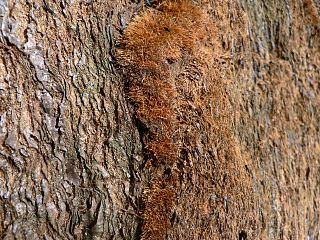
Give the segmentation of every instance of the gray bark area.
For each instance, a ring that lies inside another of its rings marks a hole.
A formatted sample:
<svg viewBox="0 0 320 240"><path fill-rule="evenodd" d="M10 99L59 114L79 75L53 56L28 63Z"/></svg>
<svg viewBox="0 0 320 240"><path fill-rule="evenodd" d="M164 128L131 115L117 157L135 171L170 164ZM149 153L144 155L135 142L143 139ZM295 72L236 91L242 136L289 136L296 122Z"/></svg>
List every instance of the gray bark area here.
<svg viewBox="0 0 320 240"><path fill-rule="evenodd" d="M139 211L140 199L149 179L147 171L140 170L144 164L141 140L124 93L122 81L114 67L113 52L118 38L130 20L142 7L142 2L124 1L74 1L28 0L24 1L0 0L0 239L137 239L142 218ZM231 236L252 239L320 239L320 94L320 57L319 16L311 14L320 9L316 2L295 0L289 1L249 1L243 0L239 3L247 19L247 35L235 37L224 36L222 23L220 37L230 44L230 51L237 74L230 85L229 91L235 111L234 132L240 144L241 151L253 162L247 169L252 178L257 207L253 211L258 220L252 229L231 229L240 234ZM187 239L189 232L204 239L211 239L209 235L193 231L191 218L184 222L174 223L168 239ZM234 5L220 2L225 5L225 14L212 14L213 21L237 22L226 12ZM185 192L180 194L186 199L179 200L192 208L192 202L188 202L188 196ZM233 222L232 214L225 210L228 221ZM197 209L190 209L191 216L198 216ZM228 205L222 195L220 206ZM195 188L197 182L187 182ZM219 5L211 0L213 8Z"/></svg>
<svg viewBox="0 0 320 240"><path fill-rule="evenodd" d="M129 2L107 1L96 2L86 1L60 1L56 3L52 1L0 1L0 10L1 41L0 50L0 84L1 104L0 133L0 239L130 239L135 236L139 219L134 207L140 194L138 167L141 162L141 148L139 136L132 122L122 90L122 85L114 70L110 53L115 43L114 32L123 25L133 12L137 12L136 5Z"/></svg>

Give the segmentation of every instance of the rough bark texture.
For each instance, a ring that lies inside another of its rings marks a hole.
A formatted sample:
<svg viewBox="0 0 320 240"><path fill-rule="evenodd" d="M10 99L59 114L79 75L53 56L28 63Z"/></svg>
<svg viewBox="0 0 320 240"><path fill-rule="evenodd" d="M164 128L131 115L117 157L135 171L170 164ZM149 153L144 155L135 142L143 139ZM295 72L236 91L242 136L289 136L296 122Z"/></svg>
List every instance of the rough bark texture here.
<svg viewBox="0 0 320 240"><path fill-rule="evenodd" d="M207 51L198 51L209 56L207 64L193 65L192 60L205 61L196 53L186 56L174 67L176 89L179 99L174 105L185 125L179 125L178 139L179 159L172 168L178 179L176 184L174 203L169 216L171 221L166 233L168 239L320 239L320 37L319 2L310 0L256 1L204 1L195 2L208 17L214 29ZM125 78L115 67L115 47L129 25L136 21L134 16L149 11L144 3L129 1L106 1L0 0L0 239L139 239L144 216L141 198L147 196L153 169L147 168L143 134L137 125L135 109L127 98L124 88ZM153 5L151 11L157 11Z"/></svg>
<svg viewBox="0 0 320 240"><path fill-rule="evenodd" d="M1 86L0 189L0 219L1 239L41 239L45 237L49 239L134 239L139 221L138 213L133 209L140 194L138 167L140 163L141 146L138 134L129 114L120 81L116 74L112 65L111 52L115 43L115 32L119 32L130 15L138 10L136 3L112 1L58 1L1 1L0 9L1 13Z"/></svg>
<svg viewBox="0 0 320 240"><path fill-rule="evenodd" d="M243 148L247 152L254 163L253 171L255 190L258 197L259 226L262 239L320 239L320 233L320 194L320 62L320 34L319 1L243 1L244 10L248 17L248 38L242 40L250 45L244 48L243 59L239 59L236 65L238 73L237 89L242 89L234 99L239 113L237 117L237 134Z"/></svg>

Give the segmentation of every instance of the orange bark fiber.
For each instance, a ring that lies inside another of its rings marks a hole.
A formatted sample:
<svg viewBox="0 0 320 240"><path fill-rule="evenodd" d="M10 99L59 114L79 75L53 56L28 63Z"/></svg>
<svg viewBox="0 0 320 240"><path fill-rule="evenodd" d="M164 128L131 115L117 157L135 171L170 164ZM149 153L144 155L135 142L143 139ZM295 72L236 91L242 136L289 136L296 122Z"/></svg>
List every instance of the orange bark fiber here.
<svg viewBox="0 0 320 240"><path fill-rule="evenodd" d="M230 106L222 77L221 69L216 69L213 54L220 49L215 49L214 26L210 21L208 16L200 7L187 0L158 1L154 7L146 9L133 19L127 28L120 42L120 46L117 51L117 59L121 69L127 90L127 95L135 110L136 118L143 128L140 132L143 140L145 157L151 164L151 181L149 189L145 191L143 212L142 239L164 239L170 227L170 215L176 203L175 196L178 183L176 169L177 162L181 161L181 153L197 147L201 132L208 138L205 151L210 151L211 146L215 144L220 145L219 156L222 162L233 161L236 152L230 128ZM163 179L162 170L170 168L173 175L169 179ZM233 184L242 180L230 179L230 184L224 187L233 192ZM228 163L232 169L235 163ZM238 189L233 194L239 196Z"/></svg>
<svg viewBox="0 0 320 240"><path fill-rule="evenodd" d="M188 1L168 1L158 2L157 9L148 9L134 19L128 27L121 41L121 46L117 51L118 61L124 71L126 78L126 83L129 89L127 93L131 102L135 105L136 115L139 120L145 124L148 130L145 134L148 136L147 149L151 149L151 156L157 162L159 156L166 156L169 152L170 158L177 158L177 150L173 141L172 136L174 136L177 123L175 111L175 105L177 92L174 86L175 71L172 71L172 64L178 60L182 59L184 55L190 53L194 48L196 43L205 36L206 25L206 21L203 17L202 11ZM162 144L162 146L154 147L155 144ZM161 157L164 162L166 160Z"/></svg>
<svg viewBox="0 0 320 240"><path fill-rule="evenodd" d="M174 83L177 71L171 71L175 62L183 60L183 56L192 53L198 41L205 37L207 21L199 7L195 6L189 1L158 1L156 9L148 9L134 19L128 27L121 41L121 46L118 52L118 60L124 71L128 88L127 95L135 107L136 117L146 125L147 130L143 133L145 149L148 157L156 164L162 163L171 167L178 158L178 147L173 140L178 127L177 117L175 112L177 93ZM163 239L169 226L169 216L173 203L173 192L171 184L162 188L153 183L152 188L145 196L144 222L142 229L142 239Z"/></svg>

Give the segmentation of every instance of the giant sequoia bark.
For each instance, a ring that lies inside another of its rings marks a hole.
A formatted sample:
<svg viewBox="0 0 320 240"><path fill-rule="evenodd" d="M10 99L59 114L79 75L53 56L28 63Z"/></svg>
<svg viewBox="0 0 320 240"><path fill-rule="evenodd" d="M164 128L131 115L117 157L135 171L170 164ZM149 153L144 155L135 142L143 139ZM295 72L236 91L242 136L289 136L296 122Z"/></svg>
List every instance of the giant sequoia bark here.
<svg viewBox="0 0 320 240"><path fill-rule="evenodd" d="M180 101L173 103L180 121L176 138L178 159L171 171L177 176L174 203L169 213L170 225L166 230L166 239L314 239L320 238L320 38L319 3L309 0L269 1L204 1L195 2L212 25L209 42L198 45L208 61L206 66L201 56L187 55L193 51L189 45L178 50L182 60L176 61L176 57L169 58L170 76L175 76L172 84ZM0 239L136 239L140 237L145 216L143 199L148 196L154 166L148 167L143 131L138 122L136 109L127 98L124 84L127 72L117 66L115 55L117 45L132 23L138 24L135 15L157 18L162 10L148 1L113 1L109 0L75 1L28 0L24 1L2 0L0 4ZM203 62L199 66L191 61Z"/></svg>

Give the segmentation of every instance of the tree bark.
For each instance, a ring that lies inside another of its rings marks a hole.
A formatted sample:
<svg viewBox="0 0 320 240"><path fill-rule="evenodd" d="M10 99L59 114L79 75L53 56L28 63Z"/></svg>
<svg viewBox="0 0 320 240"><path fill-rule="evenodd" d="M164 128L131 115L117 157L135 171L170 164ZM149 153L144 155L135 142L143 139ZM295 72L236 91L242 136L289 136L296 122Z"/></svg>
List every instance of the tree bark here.
<svg viewBox="0 0 320 240"><path fill-rule="evenodd" d="M124 87L125 77L117 66L115 55L118 44L129 24L136 21L134 16L156 8L150 1L77 0L73 1L33 0L20 1L0 0L0 239L140 239L144 219L143 198L150 187L152 170L146 168L146 158L142 133L136 119L135 107L129 102ZM223 107L228 108L228 114L215 122L220 124L224 130L200 123L200 130L194 130L200 140L190 139L189 150L182 146L179 150L179 160L175 168L179 178L176 187L174 206L170 214L170 225L165 236L169 239L320 239L320 36L319 3L310 0L266 1L203 1L194 2L207 14L214 25L216 46L209 51L223 91L219 96L226 97L228 106L212 105L217 115L224 114ZM197 129L198 124L189 122L190 128ZM176 85L182 90L187 80ZM194 109L184 114L197 113ZM190 138L187 133L180 138ZM196 76L193 71L188 79ZM226 150L229 143L233 150ZM199 114L194 119L202 119Z"/></svg>
<svg viewBox="0 0 320 240"><path fill-rule="evenodd" d="M245 53L246 61L238 65L239 76L237 89L241 90L235 100L240 113L237 122L237 134L240 142L254 163L254 185L258 200L259 222L261 232L260 239L316 239L320 237L319 212L319 205L320 177L319 173L320 165L319 149L320 125L320 34L319 1L299 1L242 1L248 20L249 46Z"/></svg>
<svg viewBox="0 0 320 240"><path fill-rule="evenodd" d="M114 1L58 1L1 1L1 121L0 154L1 158L0 191L0 219L1 239L131 239L135 237L140 219L135 208L141 191L138 167L141 162L141 144L135 127L132 122L122 90L122 84L113 67L112 56L116 35L124 26L133 13L137 12L139 5L127 1L121 3Z"/></svg>

